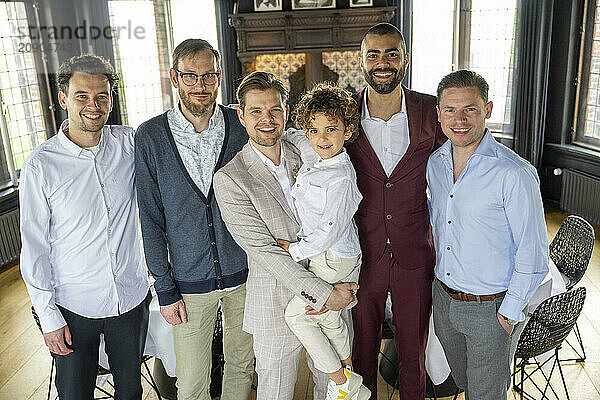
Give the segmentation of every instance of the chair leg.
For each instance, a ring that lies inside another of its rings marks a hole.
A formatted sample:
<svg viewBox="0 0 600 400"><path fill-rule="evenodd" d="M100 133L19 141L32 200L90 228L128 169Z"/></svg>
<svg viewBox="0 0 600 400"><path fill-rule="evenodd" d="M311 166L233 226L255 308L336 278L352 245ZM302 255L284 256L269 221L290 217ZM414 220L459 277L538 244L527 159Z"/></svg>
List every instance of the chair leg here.
<svg viewBox="0 0 600 400"><path fill-rule="evenodd" d="M567 400L570 400L565 379L560 362L557 361L558 366L561 377ZM559 351L560 346L555 349L555 354L556 360L558 360L559 352Z"/></svg>
<svg viewBox="0 0 600 400"><path fill-rule="evenodd" d="M148 373L149 380L143 375L142 375L148 382L151 386L155 392L158 398L158 400L162 400L162 398L159 390L150 370L147 364L147 360L145 359L142 361L146 371L147 375Z"/></svg>
<svg viewBox="0 0 600 400"><path fill-rule="evenodd" d="M578 326L577 321L574 326L574 331L578 342L582 352L582 357L579 358L575 361L580 362L584 362L586 358L585 350L583 344L582 339Z"/></svg>
<svg viewBox="0 0 600 400"><path fill-rule="evenodd" d="M47 398L47 400L50 400L51 394L52 385L52 381L54 369L55 361L54 357L52 357L51 369L50 373L48 389Z"/></svg>
<svg viewBox="0 0 600 400"><path fill-rule="evenodd" d="M453 400L457 400L458 397L460 393L460 388L457 387L455 394L453 398Z"/></svg>

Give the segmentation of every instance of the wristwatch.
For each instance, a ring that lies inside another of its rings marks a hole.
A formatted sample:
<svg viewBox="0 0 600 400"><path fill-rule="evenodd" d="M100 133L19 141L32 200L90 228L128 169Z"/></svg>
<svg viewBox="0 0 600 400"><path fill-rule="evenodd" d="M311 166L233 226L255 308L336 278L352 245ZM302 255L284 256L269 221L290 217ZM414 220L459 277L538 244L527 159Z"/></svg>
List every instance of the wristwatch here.
<svg viewBox="0 0 600 400"><path fill-rule="evenodd" d="M511 319L508 318L504 316L502 316L505 320L508 325L513 326L517 325L519 321L518 321Z"/></svg>

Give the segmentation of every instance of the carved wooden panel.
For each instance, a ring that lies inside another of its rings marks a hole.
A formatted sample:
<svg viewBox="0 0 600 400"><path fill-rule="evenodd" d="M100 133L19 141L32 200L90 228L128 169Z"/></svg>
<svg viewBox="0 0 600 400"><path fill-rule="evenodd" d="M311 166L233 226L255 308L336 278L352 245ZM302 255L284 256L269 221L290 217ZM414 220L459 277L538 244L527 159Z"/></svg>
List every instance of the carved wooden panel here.
<svg viewBox="0 0 600 400"><path fill-rule="evenodd" d="M244 13L230 14L230 25L236 29L238 40L238 56L243 62L254 56L265 54L272 54L284 52L304 52L357 50L360 46L360 42L365 32L372 26L380 22L389 22L393 17L396 7L370 7L355 9L324 9L301 11L292 11L261 13Z"/></svg>

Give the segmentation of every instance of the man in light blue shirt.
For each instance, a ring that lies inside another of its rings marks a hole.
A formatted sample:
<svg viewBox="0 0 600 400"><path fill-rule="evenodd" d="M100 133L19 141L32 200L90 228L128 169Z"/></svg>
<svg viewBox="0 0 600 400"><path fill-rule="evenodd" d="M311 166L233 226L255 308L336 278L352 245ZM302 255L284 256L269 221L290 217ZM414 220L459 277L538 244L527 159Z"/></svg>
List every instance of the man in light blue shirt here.
<svg viewBox="0 0 600 400"><path fill-rule="evenodd" d="M496 142L489 130L485 127L485 119L490 117L494 105L488 99L488 85L481 75L461 69L442 78L437 90L438 117L445 135L450 139L430 156L427 168L427 179L431 195L431 214L436 253L435 279L432 290L435 329L446 354L456 384L466 392L466 399L505 399L510 380L510 363L525 317L523 309L548 271L548 241L538 177L535 168L508 148Z"/></svg>

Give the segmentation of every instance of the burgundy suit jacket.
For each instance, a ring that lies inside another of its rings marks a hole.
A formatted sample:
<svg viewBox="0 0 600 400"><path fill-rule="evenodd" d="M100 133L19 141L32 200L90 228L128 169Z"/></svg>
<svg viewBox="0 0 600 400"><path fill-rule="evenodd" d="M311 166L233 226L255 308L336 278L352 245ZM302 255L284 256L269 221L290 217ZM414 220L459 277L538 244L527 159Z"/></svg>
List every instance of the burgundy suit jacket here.
<svg viewBox="0 0 600 400"><path fill-rule="evenodd" d="M361 126L356 140L346 147L357 174L358 187L363 197L355 217L363 254L363 269L367 269L383 256L388 238L397 261L402 268L413 269L424 267L434 268L435 262L435 252L428 211L426 192L426 167L429 155L446 141L447 137L443 133L437 119L436 104L435 97L403 88L406 97L410 142L406 153L396 166L388 179L381 164ZM363 104L363 98L366 88L355 95L360 114Z"/></svg>

